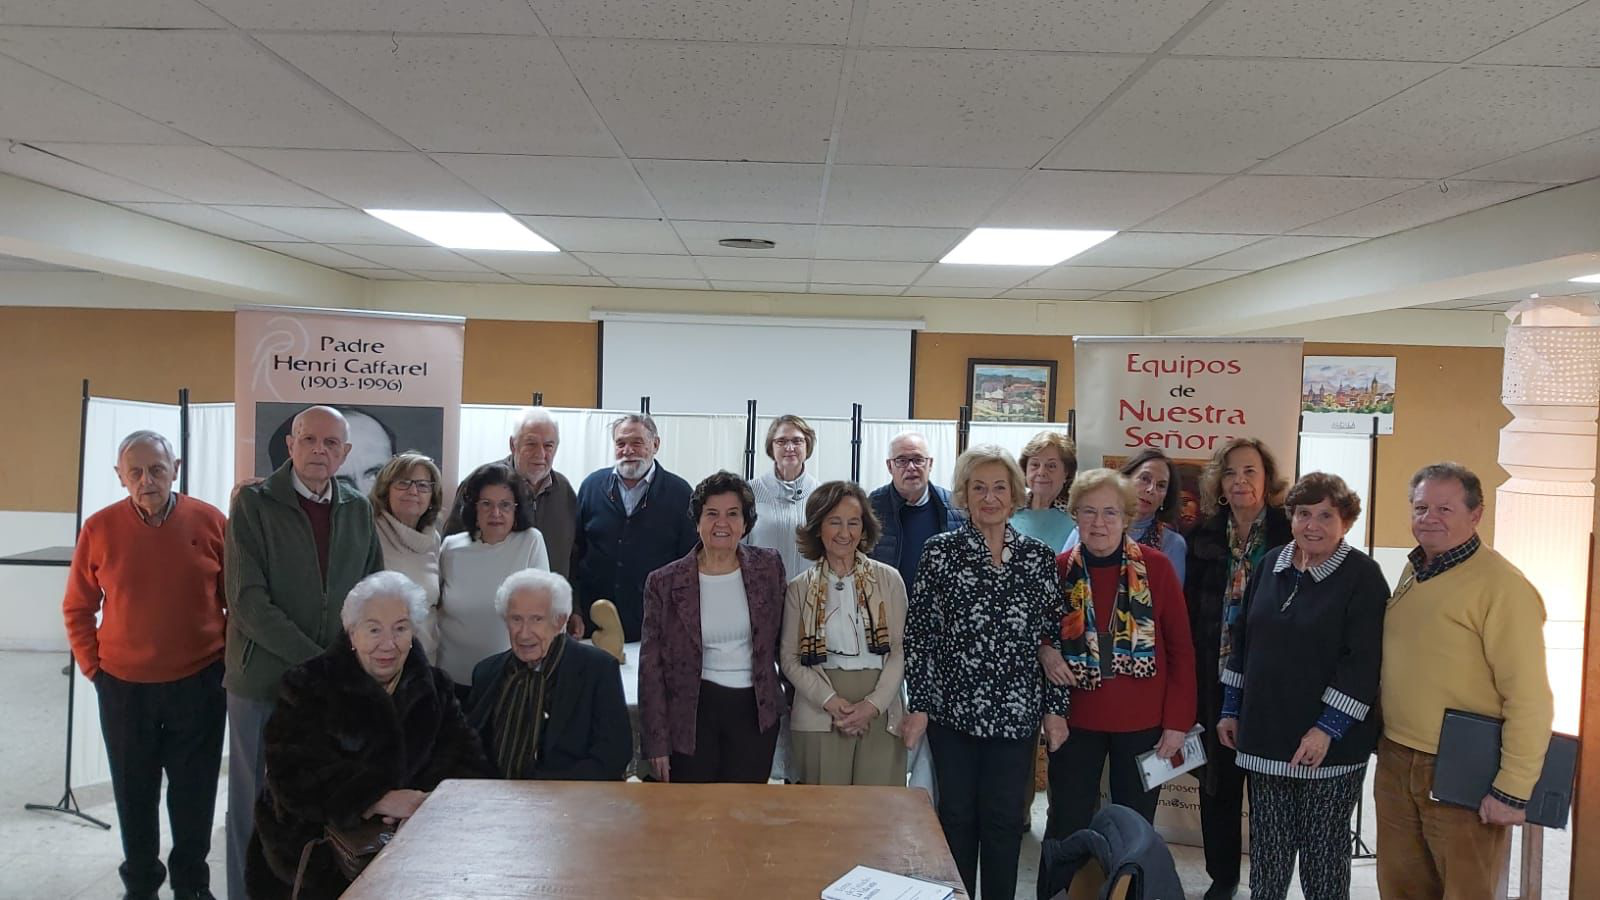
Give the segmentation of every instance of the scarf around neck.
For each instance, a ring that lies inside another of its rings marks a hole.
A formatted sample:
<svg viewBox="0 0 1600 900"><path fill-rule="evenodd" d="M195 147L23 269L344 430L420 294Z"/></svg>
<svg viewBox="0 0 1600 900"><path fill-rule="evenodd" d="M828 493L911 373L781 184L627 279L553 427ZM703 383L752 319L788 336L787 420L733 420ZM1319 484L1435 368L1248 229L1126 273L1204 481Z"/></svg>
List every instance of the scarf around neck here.
<svg viewBox="0 0 1600 900"><path fill-rule="evenodd" d="M1154 613L1142 546L1125 535L1122 550L1123 561L1111 620L1114 675L1147 678L1156 676ZM1063 646L1063 656L1074 675L1077 690L1096 690L1102 683L1100 645L1094 601L1086 554L1081 541L1067 552L1067 573L1064 579L1066 606L1060 629Z"/></svg>
<svg viewBox="0 0 1600 900"><path fill-rule="evenodd" d="M1266 507L1263 508L1242 538L1238 533L1232 515L1227 515L1227 537L1230 555L1228 572L1223 599L1222 620L1218 664L1219 674L1225 670L1232 653L1234 625L1241 611L1249 576L1265 554L1265 525Z"/></svg>
<svg viewBox="0 0 1600 900"><path fill-rule="evenodd" d="M810 615L801 615L802 632L799 637L799 652L801 664L805 666L820 666L826 663L828 652L825 628L829 583L840 578L830 571L824 556L806 572L806 602L811 605ZM853 579L855 601L866 622L867 649L871 653L884 657L889 651L885 602L876 596L877 578L865 555L858 550L855 555L855 564L849 577Z"/></svg>
<svg viewBox="0 0 1600 900"><path fill-rule="evenodd" d="M565 634L557 634L537 668L512 657L507 664L512 670L505 678L495 709L496 733L495 762L503 778L532 779L538 763L544 727L548 714L545 708L550 687L565 647Z"/></svg>

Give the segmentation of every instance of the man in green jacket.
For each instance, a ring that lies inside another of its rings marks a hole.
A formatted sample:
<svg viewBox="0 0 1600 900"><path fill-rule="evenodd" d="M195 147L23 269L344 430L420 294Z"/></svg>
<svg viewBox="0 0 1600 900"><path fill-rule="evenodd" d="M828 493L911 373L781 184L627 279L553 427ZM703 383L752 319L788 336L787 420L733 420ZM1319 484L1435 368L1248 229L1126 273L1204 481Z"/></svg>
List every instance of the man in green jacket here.
<svg viewBox="0 0 1600 900"><path fill-rule="evenodd" d="M340 611L347 592L366 575L384 568L370 505L364 497L334 477L351 448L348 425L338 410L316 405L297 414L288 437L289 460L261 482L240 488L233 502L226 531L225 578L228 607L225 677L229 730L229 785L226 829L229 897L244 897L244 857L253 828L252 815L264 776L263 730L275 704L281 675L289 668L321 653L341 632Z"/></svg>

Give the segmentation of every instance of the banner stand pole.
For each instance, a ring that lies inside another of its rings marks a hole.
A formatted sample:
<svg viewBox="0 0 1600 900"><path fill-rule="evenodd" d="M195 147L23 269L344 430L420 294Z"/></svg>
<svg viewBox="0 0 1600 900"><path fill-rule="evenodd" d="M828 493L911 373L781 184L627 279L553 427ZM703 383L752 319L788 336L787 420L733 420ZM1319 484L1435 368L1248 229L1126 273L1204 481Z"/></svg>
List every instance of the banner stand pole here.
<svg viewBox="0 0 1600 900"><path fill-rule="evenodd" d="M64 789L61 797L54 805L27 803L24 808L29 811L56 812L74 816L106 830L110 830L110 825L83 812L74 793L71 782L73 727L75 707L75 687L76 677L73 672L74 662L70 650L67 668L68 690L66 741L64 761ZM75 529L75 540L82 526L83 514L83 476L85 465L86 431L90 396L88 379L83 379L81 400L78 492Z"/></svg>
<svg viewBox="0 0 1600 900"><path fill-rule="evenodd" d="M861 467L862 426L862 414L863 406L859 403L853 403L851 414L851 481L859 484Z"/></svg>

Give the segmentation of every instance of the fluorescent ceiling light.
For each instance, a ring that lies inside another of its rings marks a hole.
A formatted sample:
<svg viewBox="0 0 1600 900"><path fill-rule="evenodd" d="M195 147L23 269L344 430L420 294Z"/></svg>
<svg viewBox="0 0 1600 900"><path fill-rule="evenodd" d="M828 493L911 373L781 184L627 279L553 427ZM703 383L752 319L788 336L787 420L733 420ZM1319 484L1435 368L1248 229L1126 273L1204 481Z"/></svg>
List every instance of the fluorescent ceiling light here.
<svg viewBox="0 0 1600 900"><path fill-rule="evenodd" d="M415 210L367 209L368 214L442 247L459 250L559 252L558 248L506 213Z"/></svg>
<svg viewBox="0 0 1600 900"><path fill-rule="evenodd" d="M976 228L939 262L947 264L1014 265L1019 266L1051 266L1077 255L1115 235L1117 231L999 228Z"/></svg>
<svg viewBox="0 0 1600 900"><path fill-rule="evenodd" d="M1583 283L1600 283L1600 272L1577 277L1568 280L1572 282Z"/></svg>

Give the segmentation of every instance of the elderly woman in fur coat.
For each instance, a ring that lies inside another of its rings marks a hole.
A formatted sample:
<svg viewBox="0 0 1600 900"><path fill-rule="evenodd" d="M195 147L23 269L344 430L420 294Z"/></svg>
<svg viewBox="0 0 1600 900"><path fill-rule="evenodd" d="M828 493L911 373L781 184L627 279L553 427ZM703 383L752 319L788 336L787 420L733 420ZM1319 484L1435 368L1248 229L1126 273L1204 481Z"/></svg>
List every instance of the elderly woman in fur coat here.
<svg viewBox="0 0 1600 900"><path fill-rule="evenodd" d="M487 776L481 744L457 705L450 676L430 665L420 647L413 647L413 630L427 608L423 590L400 573L385 571L368 576L349 592L341 611L345 633L324 653L289 671L283 677L276 708L265 730L266 786L255 808L255 830L246 858L246 883L251 900L290 898L303 852L309 854L298 896L304 900L336 898L349 886L327 844L320 841L328 824L352 829L377 816L394 825L412 816L442 779Z"/></svg>

